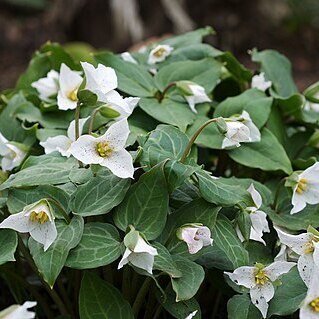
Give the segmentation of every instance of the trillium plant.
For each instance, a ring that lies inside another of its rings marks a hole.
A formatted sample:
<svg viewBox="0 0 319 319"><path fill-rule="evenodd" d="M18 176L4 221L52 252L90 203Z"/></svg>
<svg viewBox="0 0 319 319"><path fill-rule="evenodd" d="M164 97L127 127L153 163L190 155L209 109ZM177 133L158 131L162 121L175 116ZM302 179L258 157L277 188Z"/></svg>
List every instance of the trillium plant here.
<svg viewBox="0 0 319 319"><path fill-rule="evenodd" d="M249 54L254 66L252 70L245 67L229 52L223 52L204 42L206 36L213 33L212 28L204 28L145 46L137 52L114 53L97 50L90 55L69 52L57 43L46 43L34 55L26 71L20 76L15 87L0 93L0 279L1 285L0 318L92 319L101 318L132 319L204 319L319 318L319 106L319 82L312 85L303 92L299 92L292 77L292 68L286 57L276 51L252 49Z"/></svg>

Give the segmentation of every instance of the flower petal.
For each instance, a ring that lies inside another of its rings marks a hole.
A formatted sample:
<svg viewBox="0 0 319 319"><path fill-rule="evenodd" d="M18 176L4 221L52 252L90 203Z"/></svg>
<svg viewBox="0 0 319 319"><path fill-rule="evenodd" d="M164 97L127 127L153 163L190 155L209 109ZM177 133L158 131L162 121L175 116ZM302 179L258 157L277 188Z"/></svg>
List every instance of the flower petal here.
<svg viewBox="0 0 319 319"><path fill-rule="evenodd" d="M50 137L45 141L44 142L40 142L40 145L44 148L45 154L49 154L55 151L56 151L60 152L62 156L64 156L68 157L72 154L68 151L71 145L72 142L73 141L66 136L62 135L57 135L59 136Z"/></svg>
<svg viewBox="0 0 319 319"><path fill-rule="evenodd" d="M11 215L4 220L0 224L0 228L12 229L22 233L26 233L29 232L30 228L30 226L29 217L24 215L26 214L23 212L21 212L16 214Z"/></svg>
<svg viewBox="0 0 319 319"><path fill-rule="evenodd" d="M297 263L297 267L301 278L303 280L307 287L309 287L312 278L314 266L313 254L309 253L310 254L305 254L300 256Z"/></svg>
<svg viewBox="0 0 319 319"><path fill-rule="evenodd" d="M210 229L206 226L200 226L196 233L195 239L200 240L202 241L204 246L212 245L213 241L213 239L211 237L211 233Z"/></svg>
<svg viewBox="0 0 319 319"><path fill-rule="evenodd" d="M282 275L289 272L291 268L295 266L296 264L297 263L282 261L275 261L264 269L265 272L272 282L276 280Z"/></svg>
<svg viewBox="0 0 319 319"><path fill-rule="evenodd" d="M148 244L147 244L145 240L139 236L138 240L135 247L134 248L134 253L141 253L143 252L148 253L154 256L157 255L158 255L157 249Z"/></svg>
<svg viewBox="0 0 319 319"><path fill-rule="evenodd" d="M75 120L72 120L70 124L67 131L67 136L68 136L70 140L74 141L76 140L75 135ZM79 119L79 134L81 137L83 129L83 128L85 124L90 117L86 117L86 118Z"/></svg>
<svg viewBox="0 0 319 319"><path fill-rule="evenodd" d="M255 279L255 275L256 267L243 266L236 269L235 269L233 273L225 272L233 282L240 286L243 286L250 289L254 287L256 284Z"/></svg>
<svg viewBox="0 0 319 319"><path fill-rule="evenodd" d="M273 285L269 282L268 282L263 285L257 285L250 290L250 295L252 303L259 309L264 319L265 317L266 319L268 308L268 302L273 298L274 294L274 289Z"/></svg>
<svg viewBox="0 0 319 319"><path fill-rule="evenodd" d="M124 147L130 132L128 124L127 119L123 119L111 125L104 135L98 139L102 141L105 140L111 144L115 152L116 151L120 150Z"/></svg>
<svg viewBox="0 0 319 319"><path fill-rule="evenodd" d="M120 262L119 263L117 270L118 269L120 269L121 268L129 262L128 258L132 253L132 251L128 248L127 247Z"/></svg>
<svg viewBox="0 0 319 319"><path fill-rule="evenodd" d="M66 64L62 63L61 66L60 71L59 82L60 88L59 92L65 97L71 92L77 90L81 84L83 80L83 79L79 74L79 72L71 70Z"/></svg>
<svg viewBox="0 0 319 319"><path fill-rule="evenodd" d="M252 182L251 184L247 190L250 193L254 203L256 207L256 208L260 208L262 204L262 198L260 194L255 188Z"/></svg>
<svg viewBox="0 0 319 319"><path fill-rule="evenodd" d="M142 269L146 270L148 273L152 274L152 272L154 261L154 256L148 253L132 253L128 258L130 263L135 266Z"/></svg>
<svg viewBox="0 0 319 319"><path fill-rule="evenodd" d="M137 62L132 56L129 52L123 52L122 54L121 52L121 57L124 61L129 62L134 64L138 64Z"/></svg>
<svg viewBox="0 0 319 319"><path fill-rule="evenodd" d="M76 109L77 103L77 101L73 101L68 98L65 96L59 91L57 98L57 103L59 110L71 110Z"/></svg>
<svg viewBox="0 0 319 319"><path fill-rule="evenodd" d="M36 241L44 245L44 251L46 251L53 243L57 236L57 232L56 227L54 221L50 222L49 221L42 224L37 222L35 224L34 222L35 226L30 232L30 236Z"/></svg>

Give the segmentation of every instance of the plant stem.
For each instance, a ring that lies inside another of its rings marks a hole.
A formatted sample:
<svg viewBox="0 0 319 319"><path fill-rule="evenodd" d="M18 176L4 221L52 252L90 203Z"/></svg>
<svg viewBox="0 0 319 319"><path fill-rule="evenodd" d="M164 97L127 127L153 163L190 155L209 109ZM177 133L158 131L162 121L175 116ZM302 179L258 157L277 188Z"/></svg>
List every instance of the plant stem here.
<svg viewBox="0 0 319 319"><path fill-rule="evenodd" d="M47 201L50 201L56 205L60 208L63 216L67 224L70 224L71 220L64 208L62 206L59 202L51 198L46 198Z"/></svg>
<svg viewBox="0 0 319 319"><path fill-rule="evenodd" d="M160 102L164 99L165 95L168 91L169 89L176 85L176 84L175 80L174 82L169 83L164 89L162 93L160 94L159 101Z"/></svg>
<svg viewBox="0 0 319 319"><path fill-rule="evenodd" d="M97 114L100 110L100 108L95 109L92 113L91 113L89 125L88 134L91 135L93 130L94 121Z"/></svg>
<svg viewBox="0 0 319 319"><path fill-rule="evenodd" d="M199 128L194 134L189 141L187 146L186 147L184 152L180 160L181 163L184 163L190 151L192 146L198 137L205 127L212 123L217 121L219 119L217 118L213 118L215 119L211 119L206 122L200 127Z"/></svg>
<svg viewBox="0 0 319 319"><path fill-rule="evenodd" d="M77 140L80 136L79 120L80 116L80 106L81 106L80 102L78 102L75 110L75 140ZM83 168L83 163L80 161L78 161L80 169L82 166Z"/></svg>
<svg viewBox="0 0 319 319"><path fill-rule="evenodd" d="M130 300L131 282L131 275L130 268L131 267L127 266L123 268L122 286L122 292L125 299L129 301Z"/></svg>
<svg viewBox="0 0 319 319"><path fill-rule="evenodd" d="M279 182L276 190L273 204L273 207L276 212L277 208L278 200L279 197L281 186L283 186L284 181L285 183L286 178L282 178Z"/></svg>
<svg viewBox="0 0 319 319"><path fill-rule="evenodd" d="M153 319L155 319L159 318L159 316L162 310L162 306L160 304L156 310L155 315L154 313Z"/></svg>
<svg viewBox="0 0 319 319"><path fill-rule="evenodd" d="M133 305L133 312L136 319L138 316L139 311L143 303L145 297L152 282L152 278L151 277L147 277L144 282L137 295Z"/></svg>

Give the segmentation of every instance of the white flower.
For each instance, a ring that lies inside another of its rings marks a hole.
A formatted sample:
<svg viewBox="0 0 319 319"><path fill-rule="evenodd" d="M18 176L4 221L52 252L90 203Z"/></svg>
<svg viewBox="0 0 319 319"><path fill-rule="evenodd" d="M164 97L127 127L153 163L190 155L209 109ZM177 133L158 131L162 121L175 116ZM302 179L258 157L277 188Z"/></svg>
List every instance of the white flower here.
<svg viewBox="0 0 319 319"><path fill-rule="evenodd" d="M15 214L11 215L7 218L0 224L0 228L6 228L15 230L22 233L30 233L30 236L36 241L44 245L44 252L48 249L57 237L57 232L51 207L47 200L44 199L39 201L25 207L22 212Z"/></svg>
<svg viewBox="0 0 319 319"><path fill-rule="evenodd" d="M121 52L121 57L124 61L129 62L134 64L138 64L138 63L129 52L123 52L122 54Z"/></svg>
<svg viewBox="0 0 319 319"><path fill-rule="evenodd" d="M58 93L59 87L59 74L56 70L52 70L48 72L46 77L40 79L32 83L31 86L35 88L38 91L40 99L47 102L51 102L52 101L52 97L56 95Z"/></svg>
<svg viewBox="0 0 319 319"><path fill-rule="evenodd" d="M148 64L153 64L164 61L171 53L172 52L174 48L169 45L159 45L150 51L150 53L148 59Z"/></svg>
<svg viewBox="0 0 319 319"><path fill-rule="evenodd" d="M299 212L303 210L306 206L306 204L319 204L319 162L316 163L299 174L297 174L296 183L293 190L292 203L293 207L290 214L294 214Z"/></svg>
<svg viewBox="0 0 319 319"><path fill-rule="evenodd" d="M62 62L60 70L59 83L59 89L57 99L58 108L61 110L75 109L78 101L77 94L78 91L83 79L77 71L73 71L66 65Z"/></svg>
<svg viewBox="0 0 319 319"><path fill-rule="evenodd" d="M300 256L297 263L297 266L300 276L307 286L309 286L312 276L314 267L316 264L319 268L319 237L310 232L304 233L298 235L294 235L283 232L280 228L275 227L280 241L283 244L287 246L294 252Z"/></svg>
<svg viewBox="0 0 319 319"><path fill-rule="evenodd" d="M139 232L133 229L125 236L124 240L124 244L126 247L124 254L118 266L118 269L122 268L125 265L130 262L134 266L145 270L152 275L152 271L154 262L154 256L158 255L157 250L146 242L143 238L139 233Z"/></svg>
<svg viewBox="0 0 319 319"><path fill-rule="evenodd" d="M273 282L277 280L280 276L288 272L296 263L281 261L276 261L266 267L260 264L257 264L253 267L245 266L235 269L233 273L225 272L233 282L240 286L244 286L250 290L250 297L252 302L260 311L264 319L267 315L268 307L268 302L273 298L274 294L274 289Z"/></svg>
<svg viewBox="0 0 319 319"><path fill-rule="evenodd" d="M304 105L304 110L309 111L319 112L319 103L315 103L310 101L306 99ZM319 99L319 92L315 94L312 96L317 99Z"/></svg>
<svg viewBox="0 0 319 319"><path fill-rule="evenodd" d="M82 135L78 140L71 144L69 151L74 157L85 164L99 164L110 169L114 175L123 178L133 177L134 170L132 158L129 152L124 149L129 133L129 127L126 119L124 119L111 125L104 135L97 138L90 135Z"/></svg>
<svg viewBox="0 0 319 319"><path fill-rule="evenodd" d="M0 312L0 319L31 319L35 318L35 313L32 311L28 311L28 309L36 306L37 302L26 301L23 305L12 305L9 307L5 309Z"/></svg>
<svg viewBox="0 0 319 319"><path fill-rule="evenodd" d="M254 75L252 78L251 88L256 88L262 91L265 91L272 86L272 82L265 79L265 75L263 72L258 75Z"/></svg>
<svg viewBox="0 0 319 319"><path fill-rule="evenodd" d="M318 319L319 317L319 270L316 266L314 272L305 300L304 300L300 309L299 318L302 319Z"/></svg>
<svg viewBox="0 0 319 319"><path fill-rule="evenodd" d="M40 145L44 148L45 154L49 154L55 151L57 151L63 156L70 157L71 153L70 154L69 149L72 143L76 140L75 137L75 120L71 121L71 122L67 131L67 136L63 135L53 136L55 137L49 137L46 141L40 142ZM81 136L83 129L83 128L86 122L89 118L90 117L85 117L87 118L79 119L79 132Z"/></svg>
<svg viewBox="0 0 319 319"><path fill-rule="evenodd" d="M262 204L262 198L258 191L257 191L252 183L247 190L251 195L251 197L254 203L254 206L248 207L245 209L249 214L251 222L250 239L261 242L266 245L265 241L262 238L264 232L270 232L267 220L267 215L263 211L259 210ZM237 225L236 229L238 236L242 242L244 238L238 226Z"/></svg>
<svg viewBox="0 0 319 319"><path fill-rule="evenodd" d="M260 132L256 126L252 121L248 112L243 111L241 115L231 117L230 119L226 119L226 123L227 129L222 144L222 148L239 147L241 142L259 142L261 138Z"/></svg>
<svg viewBox="0 0 319 319"><path fill-rule="evenodd" d="M187 244L188 248L190 254L194 254L201 250L204 246L208 246L213 244L213 240L211 237L211 232L209 228L200 224L187 224L185 225L180 227L177 231L177 237L181 240L182 240Z"/></svg>
<svg viewBox="0 0 319 319"><path fill-rule="evenodd" d="M195 310L195 311L189 314L185 319L191 319L197 314L198 310Z"/></svg>
<svg viewBox="0 0 319 319"><path fill-rule="evenodd" d="M27 153L25 149L24 149L18 144L20 143L10 142L0 133L0 155L2 158L1 162L1 166L4 171L9 171L16 167L18 167L23 161Z"/></svg>

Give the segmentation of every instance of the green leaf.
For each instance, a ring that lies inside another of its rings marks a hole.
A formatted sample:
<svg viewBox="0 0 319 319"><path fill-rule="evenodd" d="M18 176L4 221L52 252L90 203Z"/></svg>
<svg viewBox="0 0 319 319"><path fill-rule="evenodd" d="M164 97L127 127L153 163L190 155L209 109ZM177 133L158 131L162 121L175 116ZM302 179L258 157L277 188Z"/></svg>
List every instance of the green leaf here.
<svg viewBox="0 0 319 319"><path fill-rule="evenodd" d="M107 319L105 318L114 319L135 319L131 308L128 302L126 301L118 290L110 284L100 279L96 274L92 273L86 272L83 277L80 290L79 303L79 309L80 319Z"/></svg>
<svg viewBox="0 0 319 319"><path fill-rule="evenodd" d="M241 164L246 166L255 168L259 168L265 171L273 171L280 170L288 174L292 174L292 169L290 161L283 147L279 142L275 136L266 128L261 129L261 141L254 143L243 143L239 148L233 149L228 152L229 156L235 161Z"/></svg>
<svg viewBox="0 0 319 319"><path fill-rule="evenodd" d="M255 125L260 129L266 123L270 114L273 99L271 97L267 97L264 93L259 90L255 89L250 89L237 96L228 98L219 104L215 110L214 117L229 117L235 114L241 114L243 110L247 111Z"/></svg>
<svg viewBox="0 0 319 319"><path fill-rule="evenodd" d="M214 245L218 246L226 255L233 265L233 269L243 266L248 265L249 260L248 257L248 252L244 248L235 231L230 221L223 215L219 215L214 229L213 230Z"/></svg>
<svg viewBox="0 0 319 319"><path fill-rule="evenodd" d="M165 226L168 210L168 199L169 199L165 176L164 175L164 169L165 161L155 166L149 171L143 174L140 178L138 182L131 186L124 199L122 202L117 208L114 215L114 221L117 227L124 231L126 230L129 225L133 225L135 229L141 232L149 241L159 236Z"/></svg>
<svg viewBox="0 0 319 319"><path fill-rule="evenodd" d="M0 265L10 261L15 261L14 253L15 253L17 247L18 241L17 234L15 231L8 229L1 229L0 232L0 245L1 249L0 260Z"/></svg>
<svg viewBox="0 0 319 319"><path fill-rule="evenodd" d="M110 224L97 222L85 224L82 237L77 247L72 249L69 254L65 264L68 267L78 269L86 269L95 268L107 265L113 262L121 255L121 251L120 247L121 243L119 234L116 228Z"/></svg>
<svg viewBox="0 0 319 319"><path fill-rule="evenodd" d="M78 245L82 235L84 223L83 218L79 216L74 216L69 224L61 220L55 222L58 234L56 239L45 253L43 249L43 245L37 242L31 237L30 238L28 244L30 251L36 265L44 280L48 283L50 287L53 287L56 279L60 273L64 265L70 250Z"/></svg>
<svg viewBox="0 0 319 319"><path fill-rule="evenodd" d="M204 269L199 265L192 261L186 258L179 256L173 256L173 259L177 265L183 276L179 278L171 278L172 286L176 294L176 302L184 300L188 300L192 298L197 292L200 286L204 279L205 275Z"/></svg>
<svg viewBox="0 0 319 319"><path fill-rule="evenodd" d="M287 98L293 95L298 92L297 88L293 80L292 75L291 64L287 58L283 55L276 51L272 50L265 50L259 52L255 49L252 53L252 59L253 61L261 64L261 72L265 73L266 80L268 80L272 82L275 92L272 92L275 97Z"/></svg>
<svg viewBox="0 0 319 319"><path fill-rule="evenodd" d="M282 283L276 290L273 298L269 304L269 308L267 318L276 315L283 316L292 314L297 311L304 299L306 295L307 291L307 287L302 280L299 275L297 267L293 267L288 273L283 275L280 280Z"/></svg>
<svg viewBox="0 0 319 319"><path fill-rule="evenodd" d="M260 312L252 303L248 295L246 294L242 294L244 295L236 295L234 296L228 301L227 305L228 319L260 319L263 317L262 316Z"/></svg>
<svg viewBox="0 0 319 319"><path fill-rule="evenodd" d="M91 216L105 214L120 203L123 199L130 185L130 179L123 179L116 176L106 169L98 171L97 176L91 177L88 182L79 186L73 195L72 194L70 205L71 209L75 214L83 216Z"/></svg>
<svg viewBox="0 0 319 319"><path fill-rule="evenodd" d="M115 69L118 77L118 86L120 90L130 95L141 97L148 97L152 96L155 92L155 88L152 77L148 71L143 66L124 61L124 60L110 52L102 52L95 55L95 60L99 63L109 66Z"/></svg>
<svg viewBox="0 0 319 319"><path fill-rule="evenodd" d="M155 119L161 122L177 126L180 130L184 132L189 124L193 122L195 118L195 113L192 112L187 104L175 101L168 98L164 98L161 102L154 98L140 98L139 105L143 111L144 111Z"/></svg>

